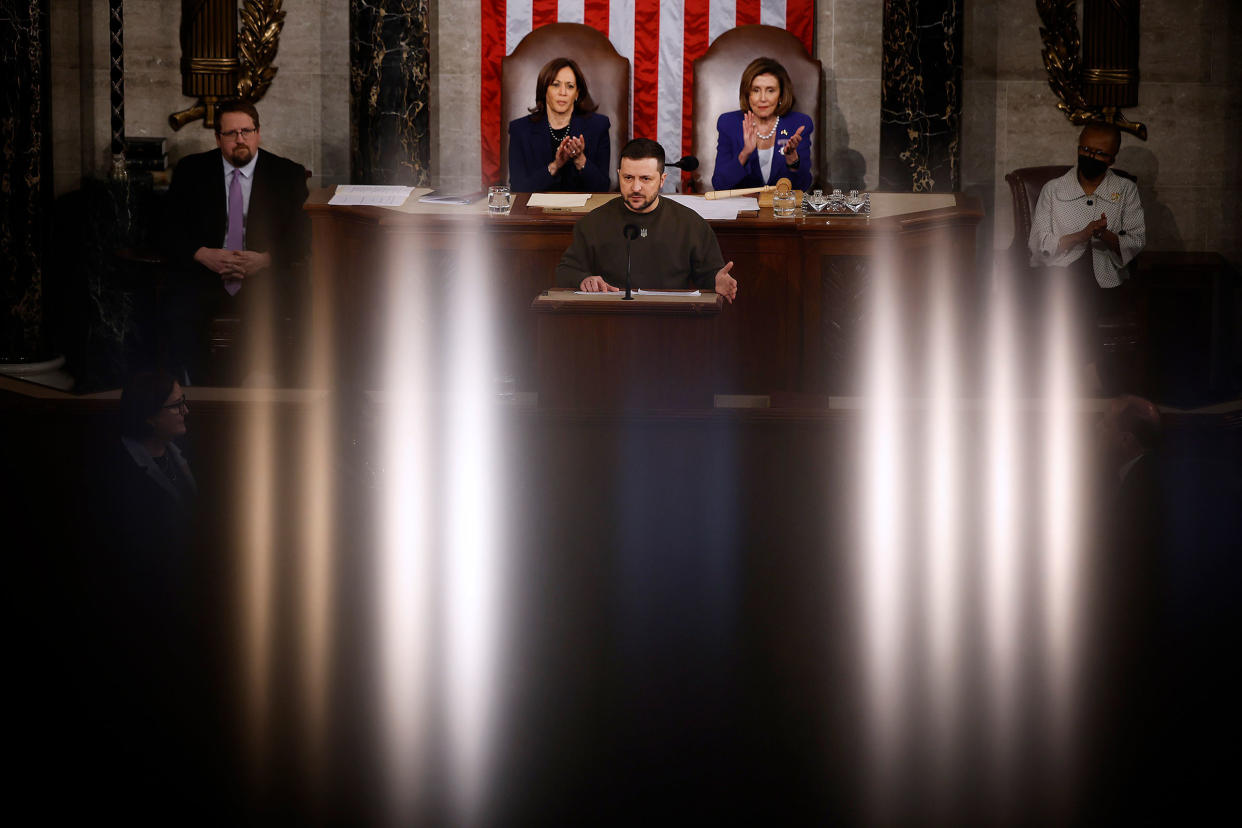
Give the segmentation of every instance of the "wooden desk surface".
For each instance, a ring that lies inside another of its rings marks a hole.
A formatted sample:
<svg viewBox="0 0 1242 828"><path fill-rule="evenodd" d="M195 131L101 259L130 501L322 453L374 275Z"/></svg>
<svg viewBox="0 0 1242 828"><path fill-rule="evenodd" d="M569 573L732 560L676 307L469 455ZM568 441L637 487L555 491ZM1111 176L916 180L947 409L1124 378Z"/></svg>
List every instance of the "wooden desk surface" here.
<svg viewBox="0 0 1242 828"><path fill-rule="evenodd" d="M592 194L586 207L572 209L528 207L529 193L515 193L512 211L506 216L489 216L485 198L468 205L422 204L417 199L431 190L417 187L402 207L394 208L358 205L341 206L328 203L335 192L335 188L318 188L311 191L304 209L312 213L333 212L355 220L380 224L441 223L448 226L486 227L499 232L549 225L570 226L582 215L616 197L617 193ZM727 227L752 229L761 228L766 232L851 232L866 231L874 224L877 228L940 222L951 216L977 221L983 217L978 198L961 193L938 194L876 193L872 195L872 214L868 216L807 213L792 219L775 219L770 207L760 208L757 214L741 214L736 220L709 220L717 231Z"/></svg>

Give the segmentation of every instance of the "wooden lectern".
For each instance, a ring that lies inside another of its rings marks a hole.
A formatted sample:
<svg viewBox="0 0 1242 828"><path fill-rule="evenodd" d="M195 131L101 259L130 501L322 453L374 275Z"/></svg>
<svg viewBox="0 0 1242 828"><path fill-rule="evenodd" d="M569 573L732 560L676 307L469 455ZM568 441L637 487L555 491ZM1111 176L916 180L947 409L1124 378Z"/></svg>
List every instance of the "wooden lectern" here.
<svg viewBox="0 0 1242 828"><path fill-rule="evenodd" d="M715 293L672 295L636 295L632 301L622 300L623 293L581 294L569 289L551 289L537 296L531 306L536 315L536 360L539 404L540 408L608 410L711 409L713 402L713 342L724 299Z"/></svg>

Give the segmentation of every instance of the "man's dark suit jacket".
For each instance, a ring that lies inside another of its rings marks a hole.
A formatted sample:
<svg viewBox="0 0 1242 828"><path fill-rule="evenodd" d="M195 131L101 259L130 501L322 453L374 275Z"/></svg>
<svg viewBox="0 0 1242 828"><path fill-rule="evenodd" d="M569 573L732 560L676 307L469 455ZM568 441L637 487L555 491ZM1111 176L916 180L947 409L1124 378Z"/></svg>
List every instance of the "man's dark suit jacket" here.
<svg viewBox="0 0 1242 828"><path fill-rule="evenodd" d="M308 196L305 171L302 165L260 149L254 173L246 226L245 249L271 253L273 277L278 281L284 279L292 266L306 259L309 253L309 223L302 207ZM226 186L221 150L214 150L184 157L176 166L169 194L170 209L166 231L168 252L181 268L220 280L218 276L192 260L199 247L222 248L227 228Z"/></svg>

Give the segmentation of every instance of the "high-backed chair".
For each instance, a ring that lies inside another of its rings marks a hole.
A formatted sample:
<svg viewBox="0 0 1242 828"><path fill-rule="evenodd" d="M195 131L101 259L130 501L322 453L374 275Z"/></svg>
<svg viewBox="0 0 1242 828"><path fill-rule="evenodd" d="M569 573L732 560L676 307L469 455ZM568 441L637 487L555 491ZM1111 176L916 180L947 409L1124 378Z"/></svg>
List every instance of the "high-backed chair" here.
<svg viewBox="0 0 1242 828"><path fill-rule="evenodd" d="M822 63L808 54L801 41L786 29L766 25L747 25L732 29L719 36L693 66L693 127L692 152L700 160L700 167L692 176L692 187L699 192L710 190L715 161L717 141L716 121L722 113L738 109L738 90L744 68L755 58L765 56L775 59L785 67L793 83L795 96L794 109L810 116L814 122L811 174L813 181L818 181L822 153L824 125L822 114ZM675 155L675 148L665 148Z"/></svg>
<svg viewBox="0 0 1242 828"><path fill-rule="evenodd" d="M1043 187L1050 181L1063 175L1071 168L1067 165L1050 165L1036 167L1018 168L1006 175L1006 180L1010 187L1013 204L1014 237L1010 250L1016 261L1025 261L1029 259L1028 242L1034 210ZM1127 172L1113 167L1114 173L1137 183L1137 177Z"/></svg>
<svg viewBox="0 0 1242 828"><path fill-rule="evenodd" d="M583 72L591 95L598 106L597 112L607 117L611 123L610 140L612 153L607 166L611 188L615 190L620 150L628 139L630 130L630 61L618 53L604 34L589 26L573 23L554 23L532 30L501 63L501 181L509 180L508 123L527 114L534 103L535 90L540 69L555 57L566 57L575 61Z"/></svg>

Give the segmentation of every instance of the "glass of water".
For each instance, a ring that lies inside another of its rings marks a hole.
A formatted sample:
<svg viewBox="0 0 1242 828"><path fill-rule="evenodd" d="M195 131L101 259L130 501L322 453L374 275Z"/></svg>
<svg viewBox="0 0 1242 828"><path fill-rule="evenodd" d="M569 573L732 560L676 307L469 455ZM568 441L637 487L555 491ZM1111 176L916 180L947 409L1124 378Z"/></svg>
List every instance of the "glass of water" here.
<svg viewBox="0 0 1242 828"><path fill-rule="evenodd" d="M489 215L505 215L509 214L511 205L511 193L509 187L501 185L489 187L488 198Z"/></svg>
<svg viewBox="0 0 1242 828"><path fill-rule="evenodd" d="M795 216L796 200L793 191L787 191L781 192L779 191L773 194L773 206L774 216L778 218L790 218Z"/></svg>

